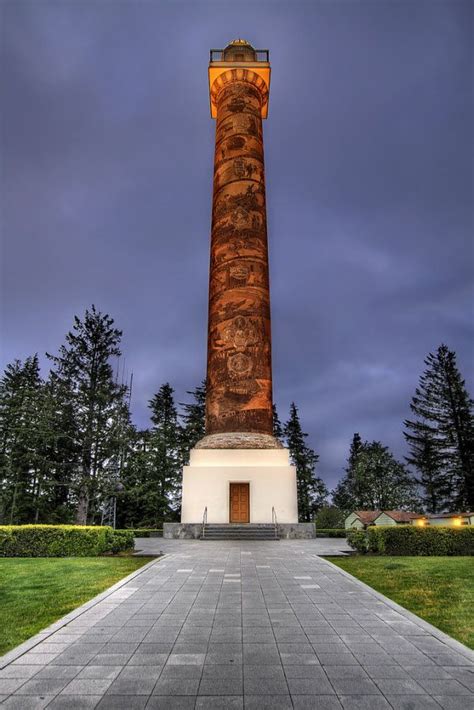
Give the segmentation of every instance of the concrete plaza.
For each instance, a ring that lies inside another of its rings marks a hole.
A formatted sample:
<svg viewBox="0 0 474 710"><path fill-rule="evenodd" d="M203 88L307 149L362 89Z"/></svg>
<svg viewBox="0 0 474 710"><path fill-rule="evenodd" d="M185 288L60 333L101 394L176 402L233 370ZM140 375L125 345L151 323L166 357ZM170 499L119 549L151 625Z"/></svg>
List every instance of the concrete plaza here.
<svg viewBox="0 0 474 710"><path fill-rule="evenodd" d="M279 709L353 710L467 710L474 707L474 653L317 556L344 549L345 541L208 542L153 539L138 541L138 547L155 551L163 550L167 556L146 566L2 659L0 675L1 708L99 709L203 709L230 708L252 710Z"/></svg>

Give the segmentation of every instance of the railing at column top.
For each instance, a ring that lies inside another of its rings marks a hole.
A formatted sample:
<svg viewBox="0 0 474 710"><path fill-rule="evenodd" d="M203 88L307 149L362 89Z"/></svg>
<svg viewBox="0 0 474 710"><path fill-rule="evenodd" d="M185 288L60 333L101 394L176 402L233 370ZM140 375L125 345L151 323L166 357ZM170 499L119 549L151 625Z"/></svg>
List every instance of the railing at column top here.
<svg viewBox="0 0 474 710"><path fill-rule="evenodd" d="M205 534L205 527L207 523L207 505L204 509L202 524L202 537L204 540Z"/></svg>
<svg viewBox="0 0 474 710"><path fill-rule="evenodd" d="M224 59L224 49L210 49L210 63L217 62L222 62ZM254 49L256 62L269 62L269 49Z"/></svg>
<svg viewBox="0 0 474 710"><path fill-rule="evenodd" d="M278 528L277 517L276 512L274 507L272 505L272 522L274 526L275 539L279 538L278 537Z"/></svg>

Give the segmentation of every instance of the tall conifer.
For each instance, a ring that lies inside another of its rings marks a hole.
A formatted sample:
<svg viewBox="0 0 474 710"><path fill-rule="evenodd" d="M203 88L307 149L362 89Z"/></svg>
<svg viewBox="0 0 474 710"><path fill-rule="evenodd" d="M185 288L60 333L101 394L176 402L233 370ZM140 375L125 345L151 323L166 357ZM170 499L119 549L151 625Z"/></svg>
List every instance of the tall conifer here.
<svg viewBox="0 0 474 710"><path fill-rule="evenodd" d="M284 428L279 418L277 410L276 404L272 404L273 424L273 435L276 439L282 443L284 442L285 433L284 432Z"/></svg>
<svg viewBox="0 0 474 710"><path fill-rule="evenodd" d="M284 432L291 459L297 470L297 493L299 522L310 522L324 501L328 494L327 488L322 480L315 475L315 467L319 457L311 448L307 446L305 441L307 434L302 430L296 405L292 403L290 407L290 416L284 428Z"/></svg>
<svg viewBox="0 0 474 710"><path fill-rule="evenodd" d="M346 468L345 469L345 475L338 483L332 494L333 502L335 506L343 511L346 515L354 510L355 500L354 486L355 468L358 456L363 449L363 444L359 433L355 432L353 436Z"/></svg>
<svg viewBox="0 0 474 710"><path fill-rule="evenodd" d="M40 376L38 356L34 355L23 362L16 360L7 366L0 382L0 519L6 524L31 522L34 518L34 509L39 479L40 459L38 455L40 431L40 418L43 383Z"/></svg>
<svg viewBox="0 0 474 710"><path fill-rule="evenodd" d="M180 429L181 453L183 466L189 464L189 452L205 435L206 384L204 379L195 389L186 393L192 397L194 401L187 403L179 403L183 410L181 417L182 421Z"/></svg>
<svg viewBox="0 0 474 710"><path fill-rule="evenodd" d="M180 506L182 475L181 445L177 411L174 400L174 392L169 383L164 383L149 403L151 414L152 426L148 443L149 470L151 475L149 492L150 500L157 522L175 517L179 513Z"/></svg>
<svg viewBox="0 0 474 710"><path fill-rule="evenodd" d="M424 501L429 511L436 512L447 510L465 510L474 508L474 427L473 404L457 366L455 353L442 343L435 354L430 353L425 360L426 368L421 376L410 406L414 419L405 421L405 435L410 451L407 461L419 471L419 480L425 491Z"/></svg>
<svg viewBox="0 0 474 710"><path fill-rule="evenodd" d="M125 397L127 388L114 380L111 359L120 356L120 341L122 332L114 327L114 320L107 314L103 314L93 306L85 314L82 320L75 316L73 328L66 336L66 343L61 346L57 356L48 355L53 362L54 376L64 391L69 393L77 427L77 437L80 450L76 489L77 503L76 523L83 524L93 521L98 512L107 464L116 449L115 409Z"/></svg>

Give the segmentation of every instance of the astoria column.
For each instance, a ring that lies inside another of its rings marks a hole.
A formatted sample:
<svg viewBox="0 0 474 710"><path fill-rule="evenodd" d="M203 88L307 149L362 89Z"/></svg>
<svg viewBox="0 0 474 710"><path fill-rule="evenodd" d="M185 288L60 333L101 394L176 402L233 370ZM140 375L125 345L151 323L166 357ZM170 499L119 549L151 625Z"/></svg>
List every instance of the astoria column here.
<svg viewBox="0 0 474 710"><path fill-rule="evenodd" d="M244 40L235 40L222 51L212 50L209 71L211 113L216 119L209 297L206 421L206 432L208 436L238 433L250 433L262 435L253 439L260 446L276 445L274 439L266 440L265 436L272 437L272 385L269 281L262 118L266 117L268 109L270 69L267 50L257 51ZM206 437L205 445L209 446L212 440ZM223 442L227 437L213 437Z"/></svg>
<svg viewBox="0 0 474 710"><path fill-rule="evenodd" d="M213 534L222 534L221 525L232 527L223 534L235 535L235 524L247 526L245 535L270 535L273 540L277 529L292 534L298 521L296 471L290 460L289 453L273 435L270 307L262 119L267 117L270 80L269 50L256 50L245 40L232 41L224 50L211 50L209 81L211 115L216 121L210 265L206 414L206 435L191 449L189 464L183 467L181 523L165 523L164 536L191 537L202 534L205 539L214 525Z"/></svg>

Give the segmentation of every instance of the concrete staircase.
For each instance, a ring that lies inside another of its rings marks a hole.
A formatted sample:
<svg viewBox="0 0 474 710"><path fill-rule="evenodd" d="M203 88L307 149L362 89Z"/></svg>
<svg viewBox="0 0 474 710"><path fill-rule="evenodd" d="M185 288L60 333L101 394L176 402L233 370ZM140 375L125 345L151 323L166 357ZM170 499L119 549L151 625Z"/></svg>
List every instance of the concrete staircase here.
<svg viewBox="0 0 474 710"><path fill-rule="evenodd" d="M203 527L201 538L203 540L279 540L277 527L273 524L209 524L205 523Z"/></svg>

